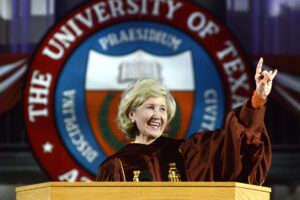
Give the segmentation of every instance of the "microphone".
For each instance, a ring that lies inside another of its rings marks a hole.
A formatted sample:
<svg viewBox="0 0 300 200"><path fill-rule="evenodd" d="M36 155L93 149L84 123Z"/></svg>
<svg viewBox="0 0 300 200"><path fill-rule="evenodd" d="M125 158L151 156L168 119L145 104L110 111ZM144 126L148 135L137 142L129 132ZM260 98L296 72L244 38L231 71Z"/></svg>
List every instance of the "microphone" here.
<svg viewBox="0 0 300 200"><path fill-rule="evenodd" d="M153 181L153 177L151 173L147 170L142 170L144 171L141 171L138 178L140 182L147 181Z"/></svg>

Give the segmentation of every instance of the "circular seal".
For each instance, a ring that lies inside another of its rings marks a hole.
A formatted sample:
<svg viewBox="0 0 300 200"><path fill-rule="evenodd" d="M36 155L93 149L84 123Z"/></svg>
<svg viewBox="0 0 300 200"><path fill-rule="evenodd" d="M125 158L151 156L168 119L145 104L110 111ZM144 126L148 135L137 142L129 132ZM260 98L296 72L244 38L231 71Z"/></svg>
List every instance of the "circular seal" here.
<svg viewBox="0 0 300 200"><path fill-rule="evenodd" d="M33 149L39 161L47 173L53 180L68 181L94 181L99 164L108 156L113 154L128 143L124 135L118 129L115 121L120 95L131 83L141 78L150 78L158 80L170 90L175 98L178 106L175 117L170 130L169 136L175 138L185 138L198 131L222 128L227 112L233 108L240 105L250 97L252 92L252 84L250 70L242 51L233 37L222 24L204 10L196 5L183 0L158 1L132 0L99 0L85 4L70 14L56 25L47 35L34 55L31 61L24 93L24 117L29 139Z"/></svg>

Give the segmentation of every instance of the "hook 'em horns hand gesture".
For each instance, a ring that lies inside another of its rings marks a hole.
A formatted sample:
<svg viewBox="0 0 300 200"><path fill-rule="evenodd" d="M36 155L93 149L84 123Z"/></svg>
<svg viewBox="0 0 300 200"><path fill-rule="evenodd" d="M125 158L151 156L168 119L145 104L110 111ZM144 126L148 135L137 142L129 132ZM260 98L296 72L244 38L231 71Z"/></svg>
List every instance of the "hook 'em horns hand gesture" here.
<svg viewBox="0 0 300 200"><path fill-rule="evenodd" d="M272 86L273 80L275 77L277 73L277 69L276 69L273 71L269 71L263 70L262 72L263 58L260 58L260 59L257 65L255 77L256 85L256 90L259 95L264 99L266 99L269 94L270 94Z"/></svg>

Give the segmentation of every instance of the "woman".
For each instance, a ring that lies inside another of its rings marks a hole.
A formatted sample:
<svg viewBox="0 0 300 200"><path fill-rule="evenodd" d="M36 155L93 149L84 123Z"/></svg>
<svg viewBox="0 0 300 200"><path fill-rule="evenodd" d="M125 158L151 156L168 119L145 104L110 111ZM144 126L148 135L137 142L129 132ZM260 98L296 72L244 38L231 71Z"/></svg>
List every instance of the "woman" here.
<svg viewBox="0 0 300 200"><path fill-rule="evenodd" d="M99 181L140 181L142 173L154 181L235 181L261 185L264 180L271 163L271 151L269 138L264 123L264 117L265 109L264 105L272 87L272 81L276 75L277 70L268 72L261 70L263 61L261 58L257 66L255 78L256 82L256 89L250 101L246 102L243 106L230 112L227 117L224 129L212 131L205 131L193 134L189 139L185 140L170 139L163 136L167 131L170 123L175 113L176 107L175 101L171 94L161 85L158 82L148 79L137 81L135 85L124 92L119 106L118 117L118 122L119 128L131 138L135 138L134 142L126 146L114 155L108 158L100 166L96 180Z"/></svg>

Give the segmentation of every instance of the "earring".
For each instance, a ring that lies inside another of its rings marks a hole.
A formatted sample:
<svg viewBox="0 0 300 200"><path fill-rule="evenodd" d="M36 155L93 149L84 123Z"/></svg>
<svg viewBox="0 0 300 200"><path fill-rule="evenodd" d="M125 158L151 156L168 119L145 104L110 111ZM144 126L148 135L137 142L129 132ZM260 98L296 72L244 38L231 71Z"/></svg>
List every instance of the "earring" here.
<svg viewBox="0 0 300 200"><path fill-rule="evenodd" d="M134 124L135 122L132 118L131 122Z"/></svg>

